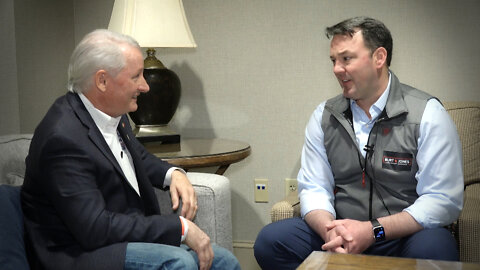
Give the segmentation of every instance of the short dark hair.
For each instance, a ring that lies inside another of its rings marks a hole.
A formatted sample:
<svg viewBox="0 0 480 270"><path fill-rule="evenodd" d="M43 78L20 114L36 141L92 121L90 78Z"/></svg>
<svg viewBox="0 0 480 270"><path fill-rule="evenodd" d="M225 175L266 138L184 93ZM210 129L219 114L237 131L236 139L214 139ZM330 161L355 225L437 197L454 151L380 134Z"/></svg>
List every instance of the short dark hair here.
<svg viewBox="0 0 480 270"><path fill-rule="evenodd" d="M343 21L335 25L326 28L325 31L326 36L330 39L332 37L336 35L348 35L353 36L357 32L361 30L364 41L366 47L371 50L372 54L377 48L381 47L385 48L387 52L387 66L390 66L393 50L393 42L391 34L387 27L380 21L372 18L366 17L355 17Z"/></svg>

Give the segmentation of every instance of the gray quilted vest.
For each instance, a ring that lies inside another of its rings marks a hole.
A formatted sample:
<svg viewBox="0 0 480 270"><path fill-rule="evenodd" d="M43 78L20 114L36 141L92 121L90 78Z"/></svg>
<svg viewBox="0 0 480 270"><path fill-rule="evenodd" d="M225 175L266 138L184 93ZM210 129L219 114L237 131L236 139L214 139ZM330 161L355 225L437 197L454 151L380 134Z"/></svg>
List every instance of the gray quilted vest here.
<svg viewBox="0 0 480 270"><path fill-rule="evenodd" d="M327 156L332 169L335 182L335 208L338 220L347 218L364 221L397 213L411 205L417 199L415 174L418 170L416 157L420 123L427 101L433 97L410 86L401 83L392 72L392 78L389 95L385 108L376 121L370 133L368 141L368 149L365 159L358 148L353 128L349 100L340 95L331 99L326 102L321 125L325 135L324 140Z"/></svg>

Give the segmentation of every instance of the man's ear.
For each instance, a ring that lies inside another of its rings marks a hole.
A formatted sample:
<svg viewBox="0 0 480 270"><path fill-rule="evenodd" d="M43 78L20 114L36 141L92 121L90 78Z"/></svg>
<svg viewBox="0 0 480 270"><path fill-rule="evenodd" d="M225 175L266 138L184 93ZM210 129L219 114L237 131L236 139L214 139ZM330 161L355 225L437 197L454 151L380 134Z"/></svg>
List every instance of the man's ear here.
<svg viewBox="0 0 480 270"><path fill-rule="evenodd" d="M97 88L98 89L102 92L104 92L106 91L107 83L107 77L108 75L106 71L104 70L98 70L95 74L95 84Z"/></svg>
<svg viewBox="0 0 480 270"><path fill-rule="evenodd" d="M378 47L373 54L373 60L375 64L376 67L379 68L384 67L382 66L386 65L387 57L387 52L385 48L381 47Z"/></svg>

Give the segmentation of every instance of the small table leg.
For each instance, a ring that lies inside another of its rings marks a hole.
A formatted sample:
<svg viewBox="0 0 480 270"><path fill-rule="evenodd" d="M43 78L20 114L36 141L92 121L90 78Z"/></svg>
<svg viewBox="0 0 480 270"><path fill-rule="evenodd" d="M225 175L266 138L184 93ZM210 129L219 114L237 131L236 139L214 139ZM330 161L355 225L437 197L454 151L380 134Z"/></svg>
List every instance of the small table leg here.
<svg viewBox="0 0 480 270"><path fill-rule="evenodd" d="M223 175L226 170L228 169L229 165L229 164L225 165L221 165L217 170L215 173L219 175Z"/></svg>

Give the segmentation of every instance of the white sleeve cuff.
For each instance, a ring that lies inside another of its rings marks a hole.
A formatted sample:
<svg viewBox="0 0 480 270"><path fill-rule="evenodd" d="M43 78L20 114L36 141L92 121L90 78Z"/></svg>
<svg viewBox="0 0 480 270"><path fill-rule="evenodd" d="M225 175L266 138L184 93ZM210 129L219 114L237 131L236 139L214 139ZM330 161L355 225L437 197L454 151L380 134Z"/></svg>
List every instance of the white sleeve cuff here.
<svg viewBox="0 0 480 270"><path fill-rule="evenodd" d="M188 223L184 217L180 216L179 217L182 224L182 231L181 242L183 243L185 241L188 231Z"/></svg>
<svg viewBox="0 0 480 270"><path fill-rule="evenodd" d="M172 177L172 175L173 171L178 170L186 175L186 172L182 169L178 167L171 167L167 172L165 176L164 182L163 186L164 188L171 185Z"/></svg>

